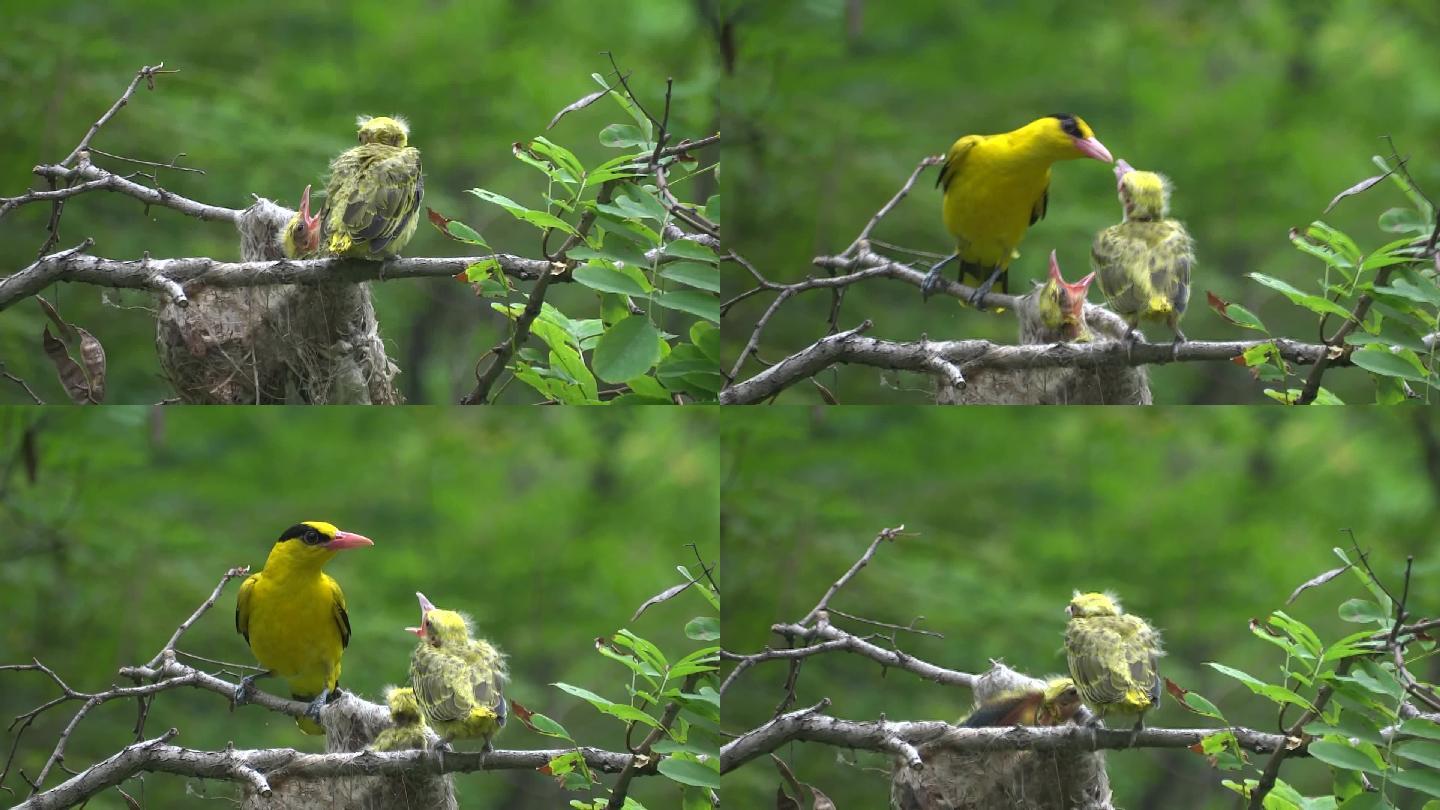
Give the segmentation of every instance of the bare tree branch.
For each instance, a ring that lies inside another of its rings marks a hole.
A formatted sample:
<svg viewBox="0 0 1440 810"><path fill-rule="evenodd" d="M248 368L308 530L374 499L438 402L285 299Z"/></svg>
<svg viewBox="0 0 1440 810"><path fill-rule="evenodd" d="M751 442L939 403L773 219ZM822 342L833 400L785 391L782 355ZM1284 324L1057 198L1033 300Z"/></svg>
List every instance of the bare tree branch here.
<svg viewBox="0 0 1440 810"><path fill-rule="evenodd" d="M749 378L722 389L719 399L724 405L751 404L763 401L835 364L852 363L880 368L935 374L967 373L973 369L1099 368L1183 362L1211 362L1232 361L1253 347L1273 343L1284 359L1299 364L1313 364L1334 350L1325 344L1308 344L1284 339L1249 341L1191 341L1181 344L1137 342L1130 346L1120 341L1020 345L998 344L986 340L920 341L905 343L867 337L861 334L872 325L867 320L858 327L823 338ZM954 367L953 372L939 361ZM1348 363L1344 358L1333 362Z"/></svg>
<svg viewBox="0 0 1440 810"><path fill-rule="evenodd" d="M496 260L507 275L526 280L541 277L554 267L550 262L505 254L475 257L433 258L398 258L381 262L341 258L255 262L223 262L205 257L139 260L116 260L80 254L85 245L45 257L7 278L0 279L0 312L56 282L81 282L104 287L153 290L162 289L173 297L177 294L175 285L200 285L225 288L289 284L312 284L337 281L355 282L457 275L476 262Z"/></svg>
<svg viewBox="0 0 1440 810"><path fill-rule="evenodd" d="M499 770L535 770L576 749L439 753L417 749L391 752L304 753L291 749L233 749L222 751L207 751L172 746L167 741L177 732L172 728L166 735L129 746L56 787L33 796L16 806L16 810L38 810L73 806L144 771L249 783L261 795L270 796L269 780L282 768L285 778L329 778L366 775L462 773ZM589 766L599 772L618 773L633 763L635 756L586 747L579 750ZM654 764L640 767L641 772L654 773Z"/></svg>
<svg viewBox="0 0 1440 810"><path fill-rule="evenodd" d="M730 741L721 748L721 774L727 773L792 741L818 742L844 748L889 752L900 756L912 767L922 767L914 746L920 744L960 751L1089 751L1101 749L1148 748L1189 748L1210 735L1226 732L1234 733L1240 745L1254 752L1270 752L1288 747L1291 737L1241 728L1189 729L1144 728L1131 745L1131 731L1072 725L1045 727L1026 726L975 728L959 728L938 720L920 722L879 720L864 722L847 721L821 713L828 700L815 706L782 715Z"/></svg>

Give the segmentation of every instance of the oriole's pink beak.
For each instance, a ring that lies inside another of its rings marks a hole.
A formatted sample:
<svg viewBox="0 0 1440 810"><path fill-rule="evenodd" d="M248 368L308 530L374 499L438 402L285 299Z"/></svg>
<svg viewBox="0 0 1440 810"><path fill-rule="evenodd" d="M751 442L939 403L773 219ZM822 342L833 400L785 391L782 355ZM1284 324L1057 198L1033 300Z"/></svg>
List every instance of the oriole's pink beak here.
<svg viewBox="0 0 1440 810"><path fill-rule="evenodd" d="M1077 149L1083 154L1088 157L1109 163L1113 161L1112 155L1103 144L1093 137L1083 139L1071 137Z"/></svg>
<svg viewBox="0 0 1440 810"><path fill-rule="evenodd" d="M374 545L373 541L362 535L342 531L338 531L334 538L323 545L329 550L341 550Z"/></svg>
<svg viewBox="0 0 1440 810"><path fill-rule="evenodd" d="M1118 159L1114 168L1114 171L1117 183L1117 190L1119 189L1122 181L1125 174L1134 171L1133 167L1123 159Z"/></svg>
<svg viewBox="0 0 1440 810"><path fill-rule="evenodd" d="M422 622L420 627L409 627L405 629L421 638L426 638L426 634L424 624L425 617L428 612L435 609L435 607L422 592L416 592L422 613Z"/></svg>

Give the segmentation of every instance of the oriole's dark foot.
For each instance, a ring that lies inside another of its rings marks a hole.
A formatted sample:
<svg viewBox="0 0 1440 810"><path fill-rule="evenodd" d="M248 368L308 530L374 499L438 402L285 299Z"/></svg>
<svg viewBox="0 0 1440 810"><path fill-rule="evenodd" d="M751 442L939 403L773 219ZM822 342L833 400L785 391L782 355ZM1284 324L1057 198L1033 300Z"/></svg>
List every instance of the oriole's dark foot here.
<svg viewBox="0 0 1440 810"><path fill-rule="evenodd" d="M983 300L990 292L994 283L994 278L992 277L979 285L972 293L967 302L977 310L984 310Z"/></svg>
<svg viewBox="0 0 1440 810"><path fill-rule="evenodd" d="M434 744L434 750L444 753L453 753L453 748L450 741L443 739Z"/></svg>
<svg viewBox="0 0 1440 810"><path fill-rule="evenodd" d="M1139 734L1143 727L1143 721L1137 721L1136 725L1133 728L1127 743L1127 747L1134 747Z"/></svg>
<svg viewBox="0 0 1440 810"><path fill-rule="evenodd" d="M333 690L327 689L309 703L304 714L316 723L321 725L321 709L328 703Z"/></svg>
<svg viewBox="0 0 1440 810"><path fill-rule="evenodd" d="M250 694L255 690L254 681L260 678L267 677L272 674L269 670L247 676L242 678L232 694L232 701L234 706L239 706L248 703L250 698Z"/></svg>
<svg viewBox="0 0 1440 810"><path fill-rule="evenodd" d="M927 300L930 296L937 288L942 277L942 265L935 265L926 275L921 285L922 301Z"/></svg>
<svg viewBox="0 0 1440 810"><path fill-rule="evenodd" d="M943 268L950 262L958 258L958 254L951 254L932 266L927 273L921 284L922 300L928 300L938 287L942 276Z"/></svg>

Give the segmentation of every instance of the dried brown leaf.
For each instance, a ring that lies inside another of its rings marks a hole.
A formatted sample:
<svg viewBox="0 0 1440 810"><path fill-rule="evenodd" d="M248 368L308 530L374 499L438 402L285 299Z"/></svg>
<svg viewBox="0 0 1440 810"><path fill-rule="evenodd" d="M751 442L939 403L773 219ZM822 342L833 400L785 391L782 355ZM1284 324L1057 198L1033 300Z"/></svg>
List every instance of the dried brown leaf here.
<svg viewBox="0 0 1440 810"><path fill-rule="evenodd" d="M1349 565L1335 568L1322 573L1303 583L1294 590L1284 604L1288 605L1292 604L1299 596L1303 592L1309 589L1326 583L1348 570Z"/></svg>
<svg viewBox="0 0 1440 810"><path fill-rule="evenodd" d="M676 596L693 585L693 582L688 581L674 586L673 586L647 599L637 610L632 617L632 622L638 619L646 610L655 605L668 600Z"/></svg>
<svg viewBox="0 0 1440 810"><path fill-rule="evenodd" d="M1327 214L1342 200L1346 198L1363 192L1371 188L1389 176L1390 172L1368 178L1344 190L1335 196L1321 215Z"/></svg>
<svg viewBox="0 0 1440 810"><path fill-rule="evenodd" d="M590 94L568 105L559 111L551 120L546 128L548 130L552 128L568 113L585 108L610 92L607 88Z"/></svg>
<svg viewBox="0 0 1440 810"><path fill-rule="evenodd" d="M55 367L62 385L71 401L77 404L90 404L89 387L84 371L69 354L63 341L55 337L48 326L44 330L42 338L44 352Z"/></svg>

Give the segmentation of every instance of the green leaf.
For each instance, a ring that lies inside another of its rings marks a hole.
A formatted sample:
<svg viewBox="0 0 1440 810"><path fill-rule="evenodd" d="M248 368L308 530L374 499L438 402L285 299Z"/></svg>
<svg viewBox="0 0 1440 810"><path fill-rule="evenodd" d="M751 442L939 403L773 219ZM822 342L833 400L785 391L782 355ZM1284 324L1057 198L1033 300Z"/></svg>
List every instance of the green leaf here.
<svg viewBox="0 0 1440 810"><path fill-rule="evenodd" d="M658 764L657 769L661 774L677 782L698 787L713 789L720 789L720 777L717 760L713 766L689 760L667 757Z"/></svg>
<svg viewBox="0 0 1440 810"><path fill-rule="evenodd" d="M647 139L636 126L627 124L612 124L607 126L600 132L599 139L601 144L608 147L621 148L635 146L647 143Z"/></svg>
<svg viewBox="0 0 1440 810"><path fill-rule="evenodd" d="M479 233L464 223L453 219L447 222L446 227L447 233L460 241L481 246L490 251L490 247Z"/></svg>
<svg viewBox="0 0 1440 810"><path fill-rule="evenodd" d="M716 293L720 292L720 276L717 268L712 265L689 261L672 262L664 266L660 273L662 277L677 281L683 284Z"/></svg>
<svg viewBox="0 0 1440 810"><path fill-rule="evenodd" d="M597 291L644 297L648 297L650 292L632 277L617 270L597 263L588 263L575 269L573 275L574 281Z"/></svg>
<svg viewBox="0 0 1440 810"><path fill-rule="evenodd" d="M1218 671L1242 682L1255 693L1266 697L1278 703L1290 703L1307 709L1312 706L1306 699L1284 686L1267 683L1240 670L1209 661L1207 665Z"/></svg>
<svg viewBox="0 0 1440 810"><path fill-rule="evenodd" d="M607 382L620 383L647 373L662 357L661 337L659 333L646 317L633 315L622 319L607 329L596 346L592 361L596 375Z"/></svg>
<svg viewBox="0 0 1440 810"><path fill-rule="evenodd" d="M1278 279L1259 273L1249 273L1250 277L1261 284L1281 292L1294 303L1321 314L1332 314L1348 321L1351 317L1350 312L1340 305L1321 296L1306 294L1287 283Z"/></svg>
<svg viewBox="0 0 1440 810"><path fill-rule="evenodd" d="M1352 598L1341 604L1338 610L1339 616L1342 620L1353 623L1380 622L1386 622L1389 618L1388 614L1384 611L1374 601L1358 598Z"/></svg>
<svg viewBox="0 0 1440 810"><path fill-rule="evenodd" d="M1423 718L1411 718L1403 722L1399 727L1399 731L1402 736L1413 736L1431 739L1440 740L1440 724Z"/></svg>
<svg viewBox="0 0 1440 810"><path fill-rule="evenodd" d="M1418 368L1409 360L1386 349L1371 346L1352 352L1351 359L1356 366L1380 375L1395 377L1416 381L1423 381L1428 377L1423 368Z"/></svg>
<svg viewBox="0 0 1440 810"><path fill-rule="evenodd" d="M721 195L717 194L710 197L705 206L705 215L708 219L717 224L721 224Z"/></svg>
<svg viewBox="0 0 1440 810"><path fill-rule="evenodd" d="M573 739L562 725L545 715L538 713L534 713L529 718L529 722L537 732L549 736L573 741Z"/></svg>
<svg viewBox="0 0 1440 810"><path fill-rule="evenodd" d="M702 616L693 619L685 625L684 632L689 639L700 641L714 641L720 638L720 627L718 617Z"/></svg>
<svg viewBox="0 0 1440 810"><path fill-rule="evenodd" d="M1440 742L1407 741L1397 744L1394 748L1395 753L1406 758L1440 770Z"/></svg>
<svg viewBox="0 0 1440 810"><path fill-rule="evenodd" d="M577 233L573 226L561 219L547 212L532 210L515 202L506 197L484 189L476 188L469 190L469 193L503 208L518 219L538 226L542 228L554 228L573 235Z"/></svg>
<svg viewBox="0 0 1440 810"><path fill-rule="evenodd" d="M1238 304L1230 303L1226 308L1226 315L1239 326L1260 331L1268 331L1258 317L1246 308Z"/></svg>
<svg viewBox="0 0 1440 810"><path fill-rule="evenodd" d="M720 329L716 326L704 321L697 321L690 327L689 334L692 343L709 359L713 360L718 367L720 360L720 342L721 334Z"/></svg>
<svg viewBox="0 0 1440 810"><path fill-rule="evenodd" d="M1308 749L1311 756L1334 767L1350 770L1358 770L1377 775L1384 773L1384 768L1368 755L1344 742L1338 742L1329 738L1312 742Z"/></svg>
<svg viewBox="0 0 1440 810"><path fill-rule="evenodd" d="M1381 793L1373 792L1362 792L1341 803L1336 810L1379 810L1392 807Z"/></svg>
<svg viewBox="0 0 1440 810"><path fill-rule="evenodd" d="M554 143L542 136L538 136L531 143L531 149L553 160L558 164L564 167L571 175L577 179L583 176L585 172L583 165L573 153L564 147Z"/></svg>
<svg viewBox="0 0 1440 810"><path fill-rule="evenodd" d="M1416 284L1402 277L1394 279L1390 287L1374 287L1376 292L1398 295L1407 299L1434 306L1440 306L1440 288L1432 283Z"/></svg>
<svg viewBox="0 0 1440 810"><path fill-rule="evenodd" d="M1414 209L1397 207L1386 210L1379 218L1378 223L1382 230L1393 233L1428 234L1432 226L1430 221Z"/></svg>
<svg viewBox="0 0 1440 810"><path fill-rule="evenodd" d="M1199 714L1224 721L1224 718L1219 709L1210 701L1198 693L1192 691L1185 694L1184 701L1187 708Z"/></svg>
<svg viewBox="0 0 1440 810"><path fill-rule="evenodd" d="M644 712L626 704L615 703L583 688L559 682L552 684L561 690L586 701L603 713L628 722L637 722L653 727L658 727L658 721Z"/></svg>
<svg viewBox="0 0 1440 810"><path fill-rule="evenodd" d="M719 308L720 304L718 297L701 291L693 290L681 290L677 291L659 293L653 299L655 303L661 306L690 313L718 324L720 320Z"/></svg>
<svg viewBox="0 0 1440 810"><path fill-rule="evenodd" d="M577 351L569 346L552 347L549 358L551 368L561 372L579 386L585 397L590 402L598 402L598 397L595 377L585 365L583 359Z"/></svg>
<svg viewBox="0 0 1440 810"><path fill-rule="evenodd" d="M1390 775L1390 781L1401 786L1420 791L1431 796L1440 797L1440 773L1424 770L1415 769L1400 771L1392 771Z"/></svg>
<svg viewBox="0 0 1440 810"><path fill-rule="evenodd" d="M665 245L664 254L684 259L689 259L714 264L719 260L714 252L709 248L693 240L687 239L677 239Z"/></svg>

